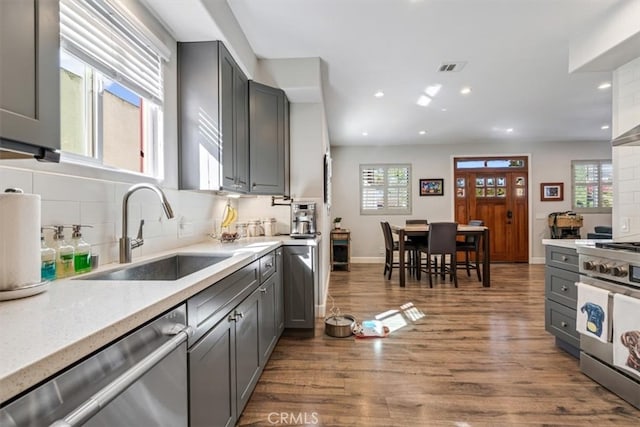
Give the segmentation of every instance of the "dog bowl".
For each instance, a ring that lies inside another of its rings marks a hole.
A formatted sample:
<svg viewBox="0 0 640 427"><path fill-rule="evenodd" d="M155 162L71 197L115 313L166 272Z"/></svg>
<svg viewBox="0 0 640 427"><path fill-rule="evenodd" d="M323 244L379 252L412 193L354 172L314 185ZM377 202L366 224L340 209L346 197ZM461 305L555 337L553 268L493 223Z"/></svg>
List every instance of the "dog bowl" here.
<svg viewBox="0 0 640 427"><path fill-rule="evenodd" d="M348 337L352 335L352 326L355 324L356 320L354 316L346 314L342 315L334 315L330 316L325 319L325 333L330 336L340 338Z"/></svg>

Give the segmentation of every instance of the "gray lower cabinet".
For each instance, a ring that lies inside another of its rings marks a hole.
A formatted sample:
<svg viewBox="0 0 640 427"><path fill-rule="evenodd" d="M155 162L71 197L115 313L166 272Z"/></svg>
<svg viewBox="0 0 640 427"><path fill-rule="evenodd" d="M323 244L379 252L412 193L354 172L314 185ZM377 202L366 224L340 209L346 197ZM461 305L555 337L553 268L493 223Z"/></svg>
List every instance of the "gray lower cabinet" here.
<svg viewBox="0 0 640 427"><path fill-rule="evenodd" d="M217 40L209 42L187 42L178 44L179 150L179 189L204 190L217 190L224 189L242 193L248 191L249 169L248 112L248 80L223 44Z"/></svg>
<svg viewBox="0 0 640 427"><path fill-rule="evenodd" d="M285 246L283 253L283 275L285 320L283 325L288 329L305 329L313 331L315 320L315 304L314 300L315 288L318 278L318 250L316 246Z"/></svg>
<svg viewBox="0 0 640 427"><path fill-rule="evenodd" d="M289 187L288 100L283 90L258 83L254 81L249 81L249 125L250 169L249 173L251 185L249 191L256 194L279 195L289 195Z"/></svg>
<svg viewBox="0 0 640 427"><path fill-rule="evenodd" d="M277 317L282 308L281 278L278 260L282 251L278 249L256 261L191 298L187 303L189 324L196 327L194 342L189 349L190 402L190 427L229 426L234 425L246 405L282 331L278 326Z"/></svg>
<svg viewBox="0 0 640 427"><path fill-rule="evenodd" d="M546 245L545 287L545 329L556 337L556 344L561 348L575 357L579 357L579 349L580 341L579 334L576 330L576 316L577 290L575 283L579 281L579 271L578 256L575 249L556 246Z"/></svg>
<svg viewBox="0 0 640 427"><path fill-rule="evenodd" d="M59 155L52 151L60 148L59 23L59 0L1 0L0 5L0 114L0 147L35 155L39 159L58 161Z"/></svg>

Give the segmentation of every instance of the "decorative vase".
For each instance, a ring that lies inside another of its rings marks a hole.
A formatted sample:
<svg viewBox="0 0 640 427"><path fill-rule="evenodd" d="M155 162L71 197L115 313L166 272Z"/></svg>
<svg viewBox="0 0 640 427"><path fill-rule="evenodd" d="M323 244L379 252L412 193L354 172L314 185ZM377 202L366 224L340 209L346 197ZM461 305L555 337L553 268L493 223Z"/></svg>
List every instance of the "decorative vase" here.
<svg viewBox="0 0 640 427"><path fill-rule="evenodd" d="M339 222L335 222L334 225L334 229L340 229L341 227L341 223Z"/></svg>

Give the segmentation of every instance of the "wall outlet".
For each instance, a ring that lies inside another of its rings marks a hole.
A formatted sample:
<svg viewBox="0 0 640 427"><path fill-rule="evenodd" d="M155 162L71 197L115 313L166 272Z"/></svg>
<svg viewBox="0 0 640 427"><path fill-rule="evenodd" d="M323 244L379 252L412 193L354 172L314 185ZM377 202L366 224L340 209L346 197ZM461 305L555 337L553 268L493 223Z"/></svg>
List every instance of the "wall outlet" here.
<svg viewBox="0 0 640 427"><path fill-rule="evenodd" d="M194 224L190 222L183 222L179 224L178 231L178 237L181 238L190 236L194 235Z"/></svg>
<svg viewBox="0 0 640 427"><path fill-rule="evenodd" d="M629 233L630 231L630 218L628 217L621 217L620 220L620 231L623 233Z"/></svg>

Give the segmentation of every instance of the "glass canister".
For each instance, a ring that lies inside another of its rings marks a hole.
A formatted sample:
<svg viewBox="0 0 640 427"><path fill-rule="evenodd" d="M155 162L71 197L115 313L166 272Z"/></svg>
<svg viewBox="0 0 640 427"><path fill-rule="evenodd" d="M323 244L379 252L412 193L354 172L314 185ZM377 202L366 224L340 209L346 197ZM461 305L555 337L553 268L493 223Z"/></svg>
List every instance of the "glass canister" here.
<svg viewBox="0 0 640 427"><path fill-rule="evenodd" d="M247 237L248 235L248 224L245 222L238 222L235 224L235 228L239 238Z"/></svg>
<svg viewBox="0 0 640 427"><path fill-rule="evenodd" d="M267 236L274 236L276 233L276 222L275 218L265 218L262 220L262 224L264 231L264 235Z"/></svg>

